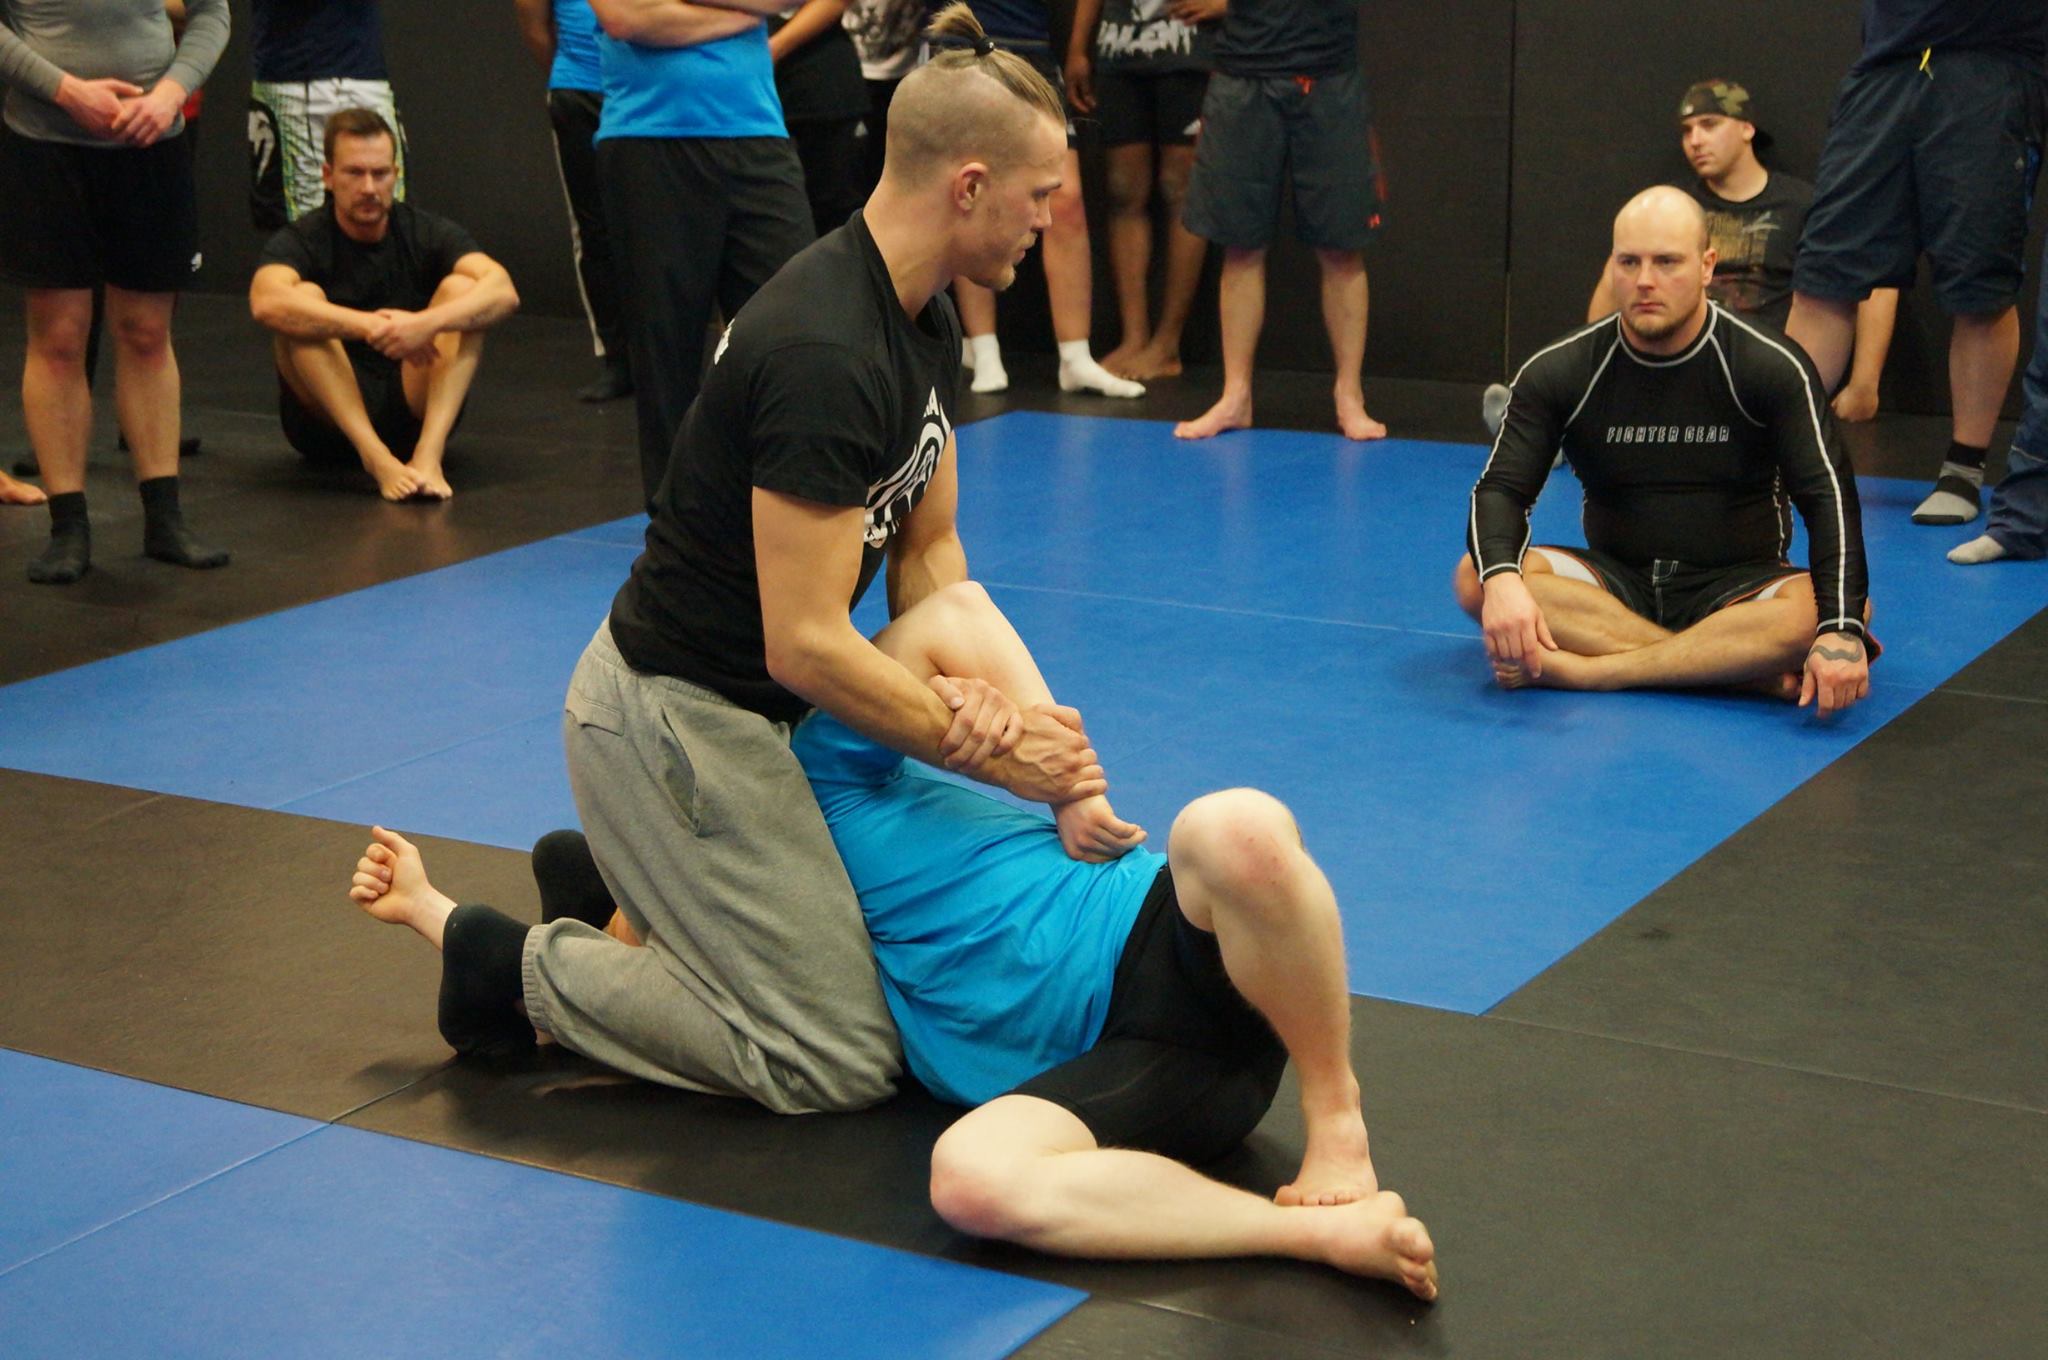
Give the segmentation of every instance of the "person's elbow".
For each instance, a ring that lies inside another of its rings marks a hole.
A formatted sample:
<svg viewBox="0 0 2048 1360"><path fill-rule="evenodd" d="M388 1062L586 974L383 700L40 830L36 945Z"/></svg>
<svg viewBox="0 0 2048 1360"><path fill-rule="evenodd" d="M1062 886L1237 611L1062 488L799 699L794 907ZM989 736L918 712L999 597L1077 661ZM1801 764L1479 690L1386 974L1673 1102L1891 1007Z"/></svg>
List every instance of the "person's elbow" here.
<svg viewBox="0 0 2048 1360"><path fill-rule="evenodd" d="M258 284L251 287L249 298L250 315L257 324L268 330L276 331L281 328L283 318L284 302L276 288Z"/></svg>
<svg viewBox="0 0 2048 1360"><path fill-rule="evenodd" d="M783 688L815 704L830 671L831 649L825 629L793 621L785 624L771 624L764 628L764 660L770 678Z"/></svg>

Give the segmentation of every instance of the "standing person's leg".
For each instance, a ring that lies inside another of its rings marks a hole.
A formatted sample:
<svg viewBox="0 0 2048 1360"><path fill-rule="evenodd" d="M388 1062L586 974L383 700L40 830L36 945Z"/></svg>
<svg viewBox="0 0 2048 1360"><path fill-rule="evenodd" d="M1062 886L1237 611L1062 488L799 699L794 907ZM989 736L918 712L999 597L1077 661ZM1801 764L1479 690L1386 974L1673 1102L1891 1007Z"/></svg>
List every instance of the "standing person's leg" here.
<svg viewBox="0 0 2048 1360"><path fill-rule="evenodd" d="M442 468L447 440L459 418L480 363L485 338L483 332L443 332L435 338L436 356L429 365L407 363L400 366L406 406L421 424L407 463L418 480L421 494L444 500L453 495ZM440 283L429 304L437 307L462 296L476 286L471 278L451 274Z"/></svg>
<svg viewBox="0 0 2048 1360"><path fill-rule="evenodd" d="M1183 226L1182 215L1195 152L1192 143L1160 146L1157 185L1167 215L1166 242L1167 261L1158 321L1152 330L1150 342L1134 361L1130 375L1139 379L1177 376L1183 371L1180 350L1184 329L1191 314L1208 252L1208 244Z"/></svg>
<svg viewBox="0 0 2048 1360"><path fill-rule="evenodd" d="M1009 378L1001 357L997 328L997 302L993 291L964 277L956 276L951 287L962 326L964 350L963 361L972 374L970 390L980 394L993 394L1008 390Z"/></svg>
<svg viewBox="0 0 2048 1360"><path fill-rule="evenodd" d="M633 389L620 319L617 280L598 178L594 138L601 116L603 95L591 91L550 89L548 107L558 168L570 217L572 256L596 355L604 364L604 373L576 393L580 401L599 403L629 395Z"/></svg>
<svg viewBox="0 0 2048 1360"><path fill-rule="evenodd" d="M1149 279L1153 237L1151 207L1155 148L1143 141L1106 145L1104 153L1105 182L1109 201L1107 230L1110 264L1116 291L1120 323L1119 344L1101 359L1102 367L1120 375L1151 342ZM1098 101L1107 98L1098 85Z"/></svg>
<svg viewBox="0 0 2048 1360"><path fill-rule="evenodd" d="M722 267L717 280L716 304L728 324L754 293L788 261L816 240L802 164L792 141L785 137L734 139L719 146L720 181L727 205Z"/></svg>
<svg viewBox="0 0 2048 1360"><path fill-rule="evenodd" d="M84 369L84 357L91 320L91 289L31 289L27 292L27 351L21 387L23 419L51 508L51 539L42 553L28 564L28 578L35 583L70 584L83 576L90 566L90 533L84 494L86 455L92 420L91 396Z"/></svg>
<svg viewBox="0 0 2048 1360"><path fill-rule="evenodd" d="M619 138L598 143L598 160L605 215L613 233L620 278L632 281L620 294L635 392L643 492L650 503L666 470L675 437L700 384L706 329L712 314L727 241L725 187L710 160L710 143L702 140Z"/></svg>
<svg viewBox="0 0 2048 1360"><path fill-rule="evenodd" d="M648 1079L699 1090L752 1097L781 1112L857 1108L887 1097L901 1061L856 900L784 729L683 682L633 673L602 628L579 663L565 704L564 735L572 788L592 854L622 916L645 946L635 949L573 919L529 931L524 948L523 996L534 1025L584 1055Z"/></svg>
<svg viewBox="0 0 2048 1360"><path fill-rule="evenodd" d="M144 552L157 560L194 569L218 568L230 562L230 553L199 541L185 525L179 499L181 380L171 337L171 322L177 296L175 292L133 292L110 284L106 290L107 326L114 340L117 411L127 440L145 513Z"/></svg>
<svg viewBox="0 0 2048 1360"><path fill-rule="evenodd" d="M1211 79L1202 105L1201 129L1183 217L1187 229L1197 237L1225 247L1219 293L1224 390L1216 403L1201 416L1175 426L1176 437L1198 439L1252 425L1253 368L1265 305L1265 254L1280 211L1280 196L1286 173L1286 134L1279 103L1294 82L1255 80L1219 74Z"/></svg>
<svg viewBox="0 0 2048 1360"><path fill-rule="evenodd" d="M2008 450L2005 476L1993 490L1985 533L1949 551L1949 560L1966 566L2006 558L2036 559L2048 554L2048 289L2043 289L2037 304L2033 352L2022 382L2024 402L2020 423ZM2048 250L2044 250L2043 268L2048 271Z"/></svg>
<svg viewBox="0 0 2048 1360"><path fill-rule="evenodd" d="M1061 186L1051 197L1051 222L1042 239L1041 252L1058 355L1058 386L1063 392L1090 391L1106 396L1129 399L1143 396L1144 386L1106 371L1092 356L1089 339L1092 322L1092 264L1078 152L1070 146L1066 154Z"/></svg>
<svg viewBox="0 0 2048 1360"><path fill-rule="evenodd" d="M1363 251L1380 229L1386 198L1377 139L1362 75L1354 71L1319 78L1289 103L1288 162L1291 168L1296 222L1302 240L1316 249L1320 266L1322 312L1335 362L1333 396L1338 426L1348 439L1365 440L1385 437L1387 428L1367 414L1362 389L1362 365L1366 341L1369 294Z"/></svg>

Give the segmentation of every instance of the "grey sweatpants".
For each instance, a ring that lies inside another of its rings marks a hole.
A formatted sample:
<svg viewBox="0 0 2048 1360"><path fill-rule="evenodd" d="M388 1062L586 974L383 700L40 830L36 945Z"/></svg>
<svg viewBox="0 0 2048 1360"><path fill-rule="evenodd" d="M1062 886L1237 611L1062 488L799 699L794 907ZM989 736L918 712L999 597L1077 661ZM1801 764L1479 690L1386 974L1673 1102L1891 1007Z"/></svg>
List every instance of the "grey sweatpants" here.
<svg viewBox="0 0 2048 1360"><path fill-rule="evenodd" d="M789 730L686 681L634 672L617 652L606 624L593 638L574 672L565 705L564 739L571 784L583 828L604 881L645 947L629 947L579 922L563 920L530 931L523 960L525 998L532 1023L573 1050L627 1073L687 1089L746 1096L783 1113L857 1109L888 1097L901 1066L899 1041L886 1009L858 903L798 761L789 750Z"/></svg>

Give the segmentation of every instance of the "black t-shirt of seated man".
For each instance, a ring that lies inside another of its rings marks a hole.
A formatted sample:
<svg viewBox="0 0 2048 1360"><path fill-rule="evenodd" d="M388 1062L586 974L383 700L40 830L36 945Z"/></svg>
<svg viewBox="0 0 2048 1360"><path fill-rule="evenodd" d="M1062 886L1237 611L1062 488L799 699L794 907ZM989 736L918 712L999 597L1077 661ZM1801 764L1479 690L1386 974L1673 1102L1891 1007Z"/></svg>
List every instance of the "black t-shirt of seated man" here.
<svg viewBox="0 0 2048 1360"><path fill-rule="evenodd" d="M1700 180L1685 186L1706 213L1710 242L1718 257L1708 291L1712 299L1740 315L1761 320L1783 330L1791 307L1793 267L1814 191L1808 182L1772 171L1763 190L1748 200L1737 202L1720 198Z"/></svg>
<svg viewBox="0 0 2048 1360"><path fill-rule="evenodd" d="M866 593L887 547L924 494L952 429L962 340L951 299L941 292L915 320L904 314L887 267L859 215L793 258L740 309L678 434L667 473L655 494L645 548L612 604L611 631L622 656L637 671L673 676L707 688L775 722L795 722L809 706L768 676L752 520L752 492L756 487L834 507L866 507L864 552L850 604Z"/></svg>
<svg viewBox="0 0 2048 1360"><path fill-rule="evenodd" d="M1214 51L1217 71L1233 76L1255 78L1328 76L1355 69L1358 65L1359 11L1362 0L1230 0Z"/></svg>
<svg viewBox="0 0 2048 1360"><path fill-rule="evenodd" d="M429 305L434 292L462 257L480 250L468 231L451 221L403 202L393 203L385 237L371 246L350 239L337 225L331 199L318 210L278 230L264 246L257 267L279 263L295 270L303 280L319 285L334 305L372 312L385 307L417 312ZM365 343L349 339L344 346L355 366L373 368L393 363Z"/></svg>

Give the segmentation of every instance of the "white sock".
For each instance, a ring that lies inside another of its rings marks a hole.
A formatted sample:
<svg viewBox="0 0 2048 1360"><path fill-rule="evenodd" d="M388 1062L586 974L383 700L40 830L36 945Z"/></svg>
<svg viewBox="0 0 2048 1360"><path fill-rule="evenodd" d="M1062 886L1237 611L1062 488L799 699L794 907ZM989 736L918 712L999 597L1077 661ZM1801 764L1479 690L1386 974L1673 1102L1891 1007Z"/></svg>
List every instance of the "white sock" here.
<svg viewBox="0 0 2048 1360"><path fill-rule="evenodd" d="M1143 384L1116 376L1103 369L1091 355L1089 340L1059 342L1059 386L1062 391L1092 390L1107 396L1122 398L1136 398L1145 395Z"/></svg>
<svg viewBox="0 0 2048 1360"><path fill-rule="evenodd" d="M975 366L975 353L971 339L963 335L961 362L963 367L971 371Z"/></svg>
<svg viewBox="0 0 2048 1360"><path fill-rule="evenodd" d="M1482 419L1490 435L1498 433L1511 398L1511 390L1506 384L1495 383L1488 386L1482 396Z"/></svg>
<svg viewBox="0 0 2048 1360"><path fill-rule="evenodd" d="M2007 551L1998 541L1987 534L1964 543L1950 550L1947 554L1948 560L1955 564L1972 565L1996 561L2007 556Z"/></svg>
<svg viewBox="0 0 2048 1360"><path fill-rule="evenodd" d="M966 337L966 346L972 357L968 364L975 375L971 383L971 391L984 394L1005 391L1009 385L1009 379L1001 357L998 337L993 332L983 335Z"/></svg>

